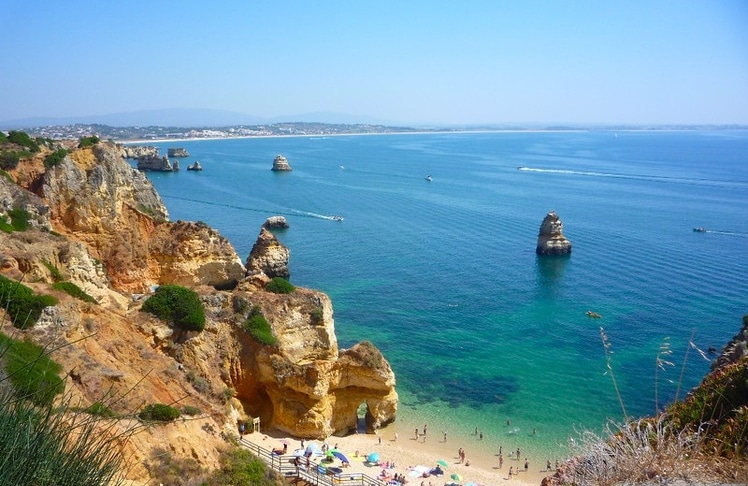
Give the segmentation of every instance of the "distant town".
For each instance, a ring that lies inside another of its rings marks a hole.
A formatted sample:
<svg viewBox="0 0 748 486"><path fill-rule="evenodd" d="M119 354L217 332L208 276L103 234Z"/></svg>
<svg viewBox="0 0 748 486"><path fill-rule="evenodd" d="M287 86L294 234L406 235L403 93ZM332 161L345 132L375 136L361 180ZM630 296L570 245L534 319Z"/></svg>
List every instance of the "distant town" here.
<svg viewBox="0 0 748 486"><path fill-rule="evenodd" d="M283 123L259 125L246 125L223 127L219 128L142 126L117 127L100 124L82 124L47 126L25 128L24 131L34 136L56 139L74 139L95 135L104 140L111 140L120 142L133 141L195 139L205 139L272 136L315 136L357 134L400 133L434 131L430 129L363 124L334 124L301 122L299 123Z"/></svg>
<svg viewBox="0 0 748 486"><path fill-rule="evenodd" d="M369 124L340 124L309 122L286 122L270 124L242 125L222 127L116 126L101 124L81 124L55 125L23 128L25 132L32 136L54 139L77 139L94 135L103 140L111 140L116 142L177 140L188 139L214 139L248 137L293 136L314 136L372 134L484 131L588 131L707 130L746 129L745 125L669 125L643 126L621 125L595 125L591 126L571 125L516 125L457 127L412 127Z"/></svg>

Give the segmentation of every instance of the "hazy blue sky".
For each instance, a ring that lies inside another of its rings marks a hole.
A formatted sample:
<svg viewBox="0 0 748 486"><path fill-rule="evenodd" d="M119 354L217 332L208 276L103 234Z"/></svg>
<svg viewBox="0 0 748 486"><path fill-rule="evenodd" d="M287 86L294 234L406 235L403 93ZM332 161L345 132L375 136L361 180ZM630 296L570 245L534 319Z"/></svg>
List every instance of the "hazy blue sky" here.
<svg viewBox="0 0 748 486"><path fill-rule="evenodd" d="M79 116L168 108L219 108L264 117L326 111L373 117L394 122L481 123L494 122L748 123L748 1L696 0L503 1L321 0L291 1L146 1L0 0L0 120L42 116Z"/></svg>

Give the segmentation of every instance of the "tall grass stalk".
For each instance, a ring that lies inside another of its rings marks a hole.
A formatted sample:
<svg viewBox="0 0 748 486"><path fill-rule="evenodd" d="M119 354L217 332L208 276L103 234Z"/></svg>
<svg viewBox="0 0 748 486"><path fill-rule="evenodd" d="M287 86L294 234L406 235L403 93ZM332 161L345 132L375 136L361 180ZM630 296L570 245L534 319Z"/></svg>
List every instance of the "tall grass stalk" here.
<svg viewBox="0 0 748 486"><path fill-rule="evenodd" d="M659 413L659 399L658 395L659 381L659 370L665 371L666 366L675 366L672 362L667 360L666 358L673 354L670 346L669 337L665 337L662 344L661 344L656 357L655 378L655 413Z"/></svg>
<svg viewBox="0 0 748 486"><path fill-rule="evenodd" d="M628 422L628 416L624 404L613 370L611 357L613 353L611 346L602 326L600 328L600 333L604 349L606 360L607 372L611 378L623 415L624 421Z"/></svg>
<svg viewBox="0 0 748 486"><path fill-rule="evenodd" d="M583 432L576 451L572 467L565 469L568 476L564 478L569 484L606 486L620 484L667 484L680 479L687 484L719 477L721 468L718 462L703 461L699 454L702 444L702 438L688 429L680 431L672 430L668 424L668 417L663 413L655 419L640 420L621 425L610 422L601 435L590 431Z"/></svg>

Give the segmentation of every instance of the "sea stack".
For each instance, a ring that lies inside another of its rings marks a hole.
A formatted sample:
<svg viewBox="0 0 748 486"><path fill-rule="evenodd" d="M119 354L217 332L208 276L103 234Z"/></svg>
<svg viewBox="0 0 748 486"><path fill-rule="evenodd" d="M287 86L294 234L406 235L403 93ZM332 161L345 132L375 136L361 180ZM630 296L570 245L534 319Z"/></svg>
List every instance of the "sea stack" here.
<svg viewBox="0 0 748 486"><path fill-rule="evenodd" d="M274 160L273 163L272 171L292 171L292 169L285 157L281 155L277 155Z"/></svg>
<svg viewBox="0 0 748 486"><path fill-rule="evenodd" d="M263 223L263 227L267 229L286 229L290 227L285 217L281 216L271 216Z"/></svg>
<svg viewBox="0 0 748 486"><path fill-rule="evenodd" d="M563 234L563 224L559 218L555 211L551 210L545 217L541 225L537 242L536 253L539 255L566 255L571 253L572 247L571 243Z"/></svg>

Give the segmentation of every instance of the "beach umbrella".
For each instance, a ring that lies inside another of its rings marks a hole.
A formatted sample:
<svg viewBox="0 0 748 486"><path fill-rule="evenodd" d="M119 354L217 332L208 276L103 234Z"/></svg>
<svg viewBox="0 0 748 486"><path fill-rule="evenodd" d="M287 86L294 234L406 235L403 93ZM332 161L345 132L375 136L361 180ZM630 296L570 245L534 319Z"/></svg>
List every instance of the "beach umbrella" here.
<svg viewBox="0 0 748 486"><path fill-rule="evenodd" d="M377 462L380 458L380 457L379 453L373 452L375 453L370 453L367 457L367 461L370 462Z"/></svg>
<svg viewBox="0 0 748 486"><path fill-rule="evenodd" d="M343 462L349 462L349 461L345 455L339 451L338 450L334 450L333 449L332 454Z"/></svg>
<svg viewBox="0 0 748 486"><path fill-rule="evenodd" d="M461 475L457 473L453 473L450 477L454 480L461 483L462 479Z"/></svg>
<svg viewBox="0 0 748 486"><path fill-rule="evenodd" d="M448 463L444 460L443 459L439 459L438 461L437 459L437 464L438 464L443 467L446 468L448 467Z"/></svg>

